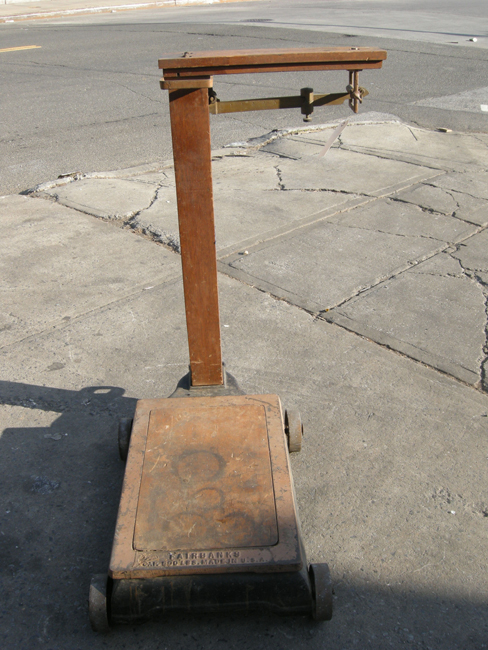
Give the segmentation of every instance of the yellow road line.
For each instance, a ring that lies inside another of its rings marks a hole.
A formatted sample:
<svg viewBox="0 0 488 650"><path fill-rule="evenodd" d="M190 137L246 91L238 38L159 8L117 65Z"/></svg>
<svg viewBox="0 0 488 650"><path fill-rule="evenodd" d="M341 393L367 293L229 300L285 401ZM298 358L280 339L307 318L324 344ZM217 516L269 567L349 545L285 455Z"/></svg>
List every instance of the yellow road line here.
<svg viewBox="0 0 488 650"><path fill-rule="evenodd" d="M0 53L4 52L8 52L15 51L33 49L40 48L43 46L31 45L29 46L25 46L9 48L0 49Z"/></svg>

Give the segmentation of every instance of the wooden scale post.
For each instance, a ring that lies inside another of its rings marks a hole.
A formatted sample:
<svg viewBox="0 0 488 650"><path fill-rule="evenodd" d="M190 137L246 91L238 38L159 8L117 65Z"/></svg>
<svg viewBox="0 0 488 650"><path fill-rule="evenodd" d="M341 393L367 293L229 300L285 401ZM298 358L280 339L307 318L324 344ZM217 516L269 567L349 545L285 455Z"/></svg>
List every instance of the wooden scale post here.
<svg viewBox="0 0 488 650"><path fill-rule="evenodd" d="M163 71L162 88L169 91L183 277L191 370L170 398L138 400L134 421L121 420L119 449L127 463L108 575L94 576L90 589L90 620L95 630L106 631L111 625L162 618L175 612L198 613L263 610L286 614L311 615L318 620L329 620L332 614L332 589L327 564L308 565L301 537L288 454L301 447L301 425L297 412L283 412L278 395L244 395L222 366L212 185L209 113L300 107L307 120L315 107L348 101L355 112L367 92L358 85L358 70L381 67L387 52L365 47L203 52L161 58L158 65ZM319 96L307 87L297 96L220 103L213 90L213 75L311 70L349 70L347 92Z"/></svg>

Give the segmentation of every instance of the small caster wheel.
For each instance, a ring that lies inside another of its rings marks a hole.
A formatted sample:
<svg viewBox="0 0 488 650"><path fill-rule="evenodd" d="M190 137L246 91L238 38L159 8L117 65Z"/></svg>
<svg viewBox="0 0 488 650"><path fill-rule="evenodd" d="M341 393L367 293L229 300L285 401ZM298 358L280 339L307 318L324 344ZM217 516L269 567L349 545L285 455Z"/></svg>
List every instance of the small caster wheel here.
<svg viewBox="0 0 488 650"><path fill-rule="evenodd" d="M127 460L132 428L133 420L130 418L122 418L119 420L118 433L118 439L119 453L120 457L123 461Z"/></svg>
<svg viewBox="0 0 488 650"><path fill-rule="evenodd" d="M302 442L303 428L300 415L298 409L285 410L285 430L288 440L288 448L290 453L294 452L298 452L301 450Z"/></svg>
<svg viewBox="0 0 488 650"><path fill-rule="evenodd" d="M106 633L110 631L110 627L108 618L107 601L107 574L97 574L92 577L89 593L89 618L92 629L96 632L101 633Z"/></svg>
<svg viewBox="0 0 488 650"><path fill-rule="evenodd" d="M333 608L333 591L329 568L325 562L320 564L311 564L309 568L310 579L312 584L313 598L313 609L312 613L314 620L321 621L326 621L331 620Z"/></svg>

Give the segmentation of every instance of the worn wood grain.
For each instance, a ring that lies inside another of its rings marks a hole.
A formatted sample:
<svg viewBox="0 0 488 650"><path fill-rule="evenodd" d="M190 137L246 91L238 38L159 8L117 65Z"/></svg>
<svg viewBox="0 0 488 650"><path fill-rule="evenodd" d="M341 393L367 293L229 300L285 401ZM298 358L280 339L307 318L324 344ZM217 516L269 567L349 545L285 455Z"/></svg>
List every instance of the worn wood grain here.
<svg viewBox="0 0 488 650"><path fill-rule="evenodd" d="M211 161L210 129L208 106L208 92L205 87L192 90L169 91L170 111L176 184L185 302L192 382L194 386L223 384L218 295Z"/></svg>
<svg viewBox="0 0 488 650"><path fill-rule="evenodd" d="M382 67L382 63L386 58L386 51L377 48L363 47L354 48L348 47L334 47L328 48L271 49L197 52L190 52L166 55L159 60L159 67L164 70L165 77L234 74L256 72L275 72L305 70L337 70L341 69L356 70Z"/></svg>

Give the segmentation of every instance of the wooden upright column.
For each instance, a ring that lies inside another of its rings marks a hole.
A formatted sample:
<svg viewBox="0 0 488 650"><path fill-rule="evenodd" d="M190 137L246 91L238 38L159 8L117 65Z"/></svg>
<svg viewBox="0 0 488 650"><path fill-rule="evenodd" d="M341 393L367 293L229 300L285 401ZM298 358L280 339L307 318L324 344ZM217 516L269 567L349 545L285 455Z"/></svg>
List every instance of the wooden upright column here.
<svg viewBox="0 0 488 650"><path fill-rule="evenodd" d="M172 136L176 183L180 239L192 386L223 385L223 377L218 296L215 236L211 166L211 149L208 101L208 89L204 87L169 91Z"/></svg>

